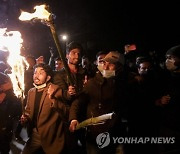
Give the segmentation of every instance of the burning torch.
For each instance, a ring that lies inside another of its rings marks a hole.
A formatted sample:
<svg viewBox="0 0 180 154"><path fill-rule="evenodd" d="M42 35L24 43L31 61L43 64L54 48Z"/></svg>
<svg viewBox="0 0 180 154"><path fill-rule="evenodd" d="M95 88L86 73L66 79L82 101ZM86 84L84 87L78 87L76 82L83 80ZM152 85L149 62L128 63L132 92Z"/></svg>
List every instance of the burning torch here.
<svg viewBox="0 0 180 154"><path fill-rule="evenodd" d="M21 37L21 33L18 31L7 31L7 28L3 28L1 29L0 30L0 40L1 44L0 48L4 51L9 52L8 60L7 61L11 68L11 72L12 73L8 74L12 82L14 94L17 96L15 97L21 98L22 106L22 111L24 114L24 99L25 97L24 92L25 88L24 79L24 72L27 68L28 67L28 63L26 62L25 57L21 56L20 52L22 46L23 40Z"/></svg>
<svg viewBox="0 0 180 154"><path fill-rule="evenodd" d="M58 37L56 30L55 25L53 21L53 14L49 12L48 13L47 7L48 9L47 5L43 4L45 5L34 6L36 7L34 7L35 11L34 13L30 13L22 11L20 16L19 17L20 20L24 21L28 21L34 19L41 20L44 24L45 22L47 26L49 26L54 40L60 57L61 58L66 72L68 76L69 82L72 85L74 85L74 83L68 66L64 55L62 50L61 49L61 48Z"/></svg>

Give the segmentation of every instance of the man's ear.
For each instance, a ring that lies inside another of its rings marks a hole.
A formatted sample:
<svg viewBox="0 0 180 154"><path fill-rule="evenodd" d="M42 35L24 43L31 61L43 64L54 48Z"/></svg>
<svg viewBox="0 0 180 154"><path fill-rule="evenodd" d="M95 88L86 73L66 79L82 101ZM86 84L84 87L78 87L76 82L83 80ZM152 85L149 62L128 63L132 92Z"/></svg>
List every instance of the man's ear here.
<svg viewBox="0 0 180 154"><path fill-rule="evenodd" d="M46 81L47 83L51 78L51 76L48 75Z"/></svg>
<svg viewBox="0 0 180 154"><path fill-rule="evenodd" d="M66 54L66 59L69 59L69 54Z"/></svg>

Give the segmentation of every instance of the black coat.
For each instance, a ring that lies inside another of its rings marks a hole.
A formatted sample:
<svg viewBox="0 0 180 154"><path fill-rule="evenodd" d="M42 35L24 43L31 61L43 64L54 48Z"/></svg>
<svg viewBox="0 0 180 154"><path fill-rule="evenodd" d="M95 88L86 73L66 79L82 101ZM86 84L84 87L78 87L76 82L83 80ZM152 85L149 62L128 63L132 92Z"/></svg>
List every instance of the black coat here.
<svg viewBox="0 0 180 154"><path fill-rule="evenodd" d="M88 127L88 135L87 139L90 140L95 141L96 136L101 133L106 132L108 132L117 136L118 136L118 133L122 133L120 129L122 125L121 124L123 105L125 101L125 92L124 81L117 77L115 80L115 78L107 79L103 78L101 74L97 73L95 77L89 80L87 84L85 86L83 91L79 96L72 104L70 111L70 115L69 119L71 120L76 119L80 122L83 120L93 117L95 117L100 116L100 115L114 112L115 116L110 120L106 121L105 124L96 125Z"/></svg>

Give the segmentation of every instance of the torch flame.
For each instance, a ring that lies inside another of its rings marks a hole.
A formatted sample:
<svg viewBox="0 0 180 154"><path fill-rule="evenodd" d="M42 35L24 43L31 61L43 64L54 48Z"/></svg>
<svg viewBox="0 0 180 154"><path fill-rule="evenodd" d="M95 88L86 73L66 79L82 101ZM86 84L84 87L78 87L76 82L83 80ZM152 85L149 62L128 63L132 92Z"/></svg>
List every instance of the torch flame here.
<svg viewBox="0 0 180 154"><path fill-rule="evenodd" d="M45 8L46 8L46 5L39 5L41 6L36 6L33 8L37 11L32 14L25 12L27 13L22 13L19 18L21 20L30 20L34 18L40 19L45 21L42 21L48 26L49 26L54 40L60 57L61 58L66 72L70 83L72 85L74 85L73 79L70 72L69 68L64 55L61 49L60 43L58 37L55 26L52 19L53 15L54 14L49 13Z"/></svg>
<svg viewBox="0 0 180 154"><path fill-rule="evenodd" d="M35 18L44 20L48 21L50 20L49 18L51 13L49 13L46 9L46 5L38 5L40 6L36 6L34 7L35 11L34 13L30 13L22 11L20 17L19 15L19 20L26 21L31 20Z"/></svg>
<svg viewBox="0 0 180 154"><path fill-rule="evenodd" d="M23 40L21 37L21 33L18 31L9 31L8 33L6 28L2 28L4 29L0 29L0 40L2 47L3 47L9 51L8 63L11 67L11 74L8 74L12 82L13 86L14 94L18 97L24 98L24 90L25 86L24 81L24 72L28 65L28 64L23 56L20 55L20 51L22 46Z"/></svg>

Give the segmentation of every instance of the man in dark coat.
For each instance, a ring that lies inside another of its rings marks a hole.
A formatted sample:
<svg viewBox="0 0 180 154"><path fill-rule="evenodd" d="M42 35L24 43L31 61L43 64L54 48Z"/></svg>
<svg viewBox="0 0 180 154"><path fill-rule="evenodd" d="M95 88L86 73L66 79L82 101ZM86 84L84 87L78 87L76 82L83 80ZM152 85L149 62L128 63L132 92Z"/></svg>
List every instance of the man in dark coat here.
<svg viewBox="0 0 180 154"><path fill-rule="evenodd" d="M83 50L82 45L77 42L72 41L68 46L68 48L66 52L66 55L68 67L70 71L70 74L73 80L73 85L70 84L68 76L66 72L65 68L60 69L62 70L56 71L55 70L55 74L53 78L53 83L59 85L63 90L63 97L60 99L70 108L72 102L75 98L77 94L81 92L83 88L85 80L85 70L79 65L81 61L81 57ZM84 133L80 131L77 133L70 133L68 129L69 125L67 125L66 134L66 146L68 150L68 153L83 153L84 149L83 139ZM68 88L70 87L76 90L75 92L71 93ZM82 146L79 146L78 141L79 140L81 140Z"/></svg>
<svg viewBox="0 0 180 154"><path fill-rule="evenodd" d="M103 70L99 71L94 78L90 79L85 86L83 92L72 104L70 111L70 131L74 132L77 124L83 120L94 117L109 113L115 113L114 117L110 120L106 121L104 124L89 126L87 130L86 142L87 148L87 153L115 153L117 145L113 144L113 141L111 141L111 144L106 147L102 148L98 148L99 145L96 138L99 134L107 132L112 136L116 136L116 137L124 135L123 133L121 120L122 118L122 114L121 110L123 109L123 105L125 100L125 81L122 73L124 61L123 55L117 52L113 51L107 54L104 59Z"/></svg>

